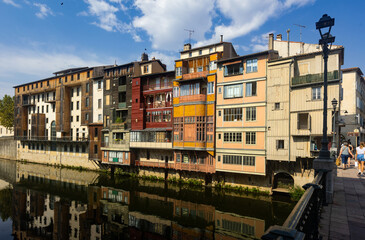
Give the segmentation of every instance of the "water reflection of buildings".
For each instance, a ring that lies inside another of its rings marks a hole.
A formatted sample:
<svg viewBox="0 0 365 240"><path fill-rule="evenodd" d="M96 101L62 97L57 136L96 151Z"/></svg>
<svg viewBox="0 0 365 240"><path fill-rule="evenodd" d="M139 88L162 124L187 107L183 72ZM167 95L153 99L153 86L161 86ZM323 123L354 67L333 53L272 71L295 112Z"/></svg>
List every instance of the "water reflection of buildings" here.
<svg viewBox="0 0 365 240"><path fill-rule="evenodd" d="M17 183L13 191L13 211L14 215L13 232L17 239L92 239L97 240L106 239L233 239L251 237L260 237L265 229L265 221L236 214L219 211L213 205L196 203L179 199L175 197L151 192L127 191L113 187L92 185L87 185L85 181L76 181L81 176L75 176L67 181L44 178L33 169L34 172L25 172L19 171Z"/></svg>

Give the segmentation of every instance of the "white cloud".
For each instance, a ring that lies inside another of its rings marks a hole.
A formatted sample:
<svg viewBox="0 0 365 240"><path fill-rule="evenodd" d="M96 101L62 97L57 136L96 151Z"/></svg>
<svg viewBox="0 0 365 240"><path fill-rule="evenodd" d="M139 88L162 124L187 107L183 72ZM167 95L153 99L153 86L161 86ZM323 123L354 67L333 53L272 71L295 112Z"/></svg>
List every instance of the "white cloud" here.
<svg viewBox="0 0 365 240"><path fill-rule="evenodd" d="M257 29L271 18L278 17L286 11L306 5L316 0L263 0L259 1L243 0L176 0L172 1L168 0L135 0L135 7L141 11L142 15L134 18L133 26L146 31L150 38L153 49L176 50L176 46L182 46L184 40L188 39L188 33L183 29L191 29L195 31L192 37L197 42L195 46L205 45L219 41L220 35L224 35L224 40L230 41L234 39L245 35Z"/></svg>
<svg viewBox="0 0 365 240"><path fill-rule="evenodd" d="M131 24L124 23L118 19L117 14L119 11L119 7L110 3L119 4L121 9L125 9L124 5L120 1L116 0L111 0L109 3L105 0L84 0L88 5L88 11L84 11L78 14L80 16L92 16L97 17L98 21L93 22L93 24L107 31L116 31L124 33L130 33L135 41L141 41L140 37L136 33Z"/></svg>
<svg viewBox="0 0 365 240"><path fill-rule="evenodd" d="M104 65L105 63L100 63L100 57L88 54L83 55L81 54L76 55L72 53L58 52L51 52L35 48L31 49L27 47L21 48L14 46L7 46L0 44L0 96L3 94L13 94L12 86L29 82L52 76L54 72L68 68L79 67Z"/></svg>
<svg viewBox="0 0 365 240"><path fill-rule="evenodd" d="M198 41L205 40L205 35L210 29L212 25L212 19L214 15L214 1L210 0L173 0L153 0L155 1L135 0L135 6L142 12L142 16L136 17L133 21L133 26L145 30L150 37L152 42L153 49L176 50L179 46L183 47L184 40L188 38L188 32L183 29L190 29L194 31L192 38Z"/></svg>
<svg viewBox="0 0 365 240"><path fill-rule="evenodd" d="M284 12L296 7L300 7L313 2L316 0L263 0L259 1L243 0L216 0L218 11L225 17L230 20L229 24L221 24L214 27L214 32L211 38L198 43L198 45L202 45L214 42L218 39L220 35L224 35L224 39L230 41L238 37L243 36L254 30L256 30L271 18L277 17Z"/></svg>
<svg viewBox="0 0 365 240"><path fill-rule="evenodd" d="M20 8L21 6L21 5L14 2L14 0L3 0L4 3L11 5L15 7L16 7Z"/></svg>
<svg viewBox="0 0 365 240"><path fill-rule="evenodd" d="M43 19L49 15L54 15L54 14L50 8L45 4L38 3L34 3L33 5L39 8L39 13L38 11L35 15L39 18Z"/></svg>
<svg viewBox="0 0 365 240"><path fill-rule="evenodd" d="M165 64L166 64L167 68L168 71L173 70L174 70L175 66L175 60L178 59L179 56L178 56L174 54L166 54L162 52L158 51L154 51L149 54L150 58L156 57L154 58L161 60L162 63Z"/></svg>

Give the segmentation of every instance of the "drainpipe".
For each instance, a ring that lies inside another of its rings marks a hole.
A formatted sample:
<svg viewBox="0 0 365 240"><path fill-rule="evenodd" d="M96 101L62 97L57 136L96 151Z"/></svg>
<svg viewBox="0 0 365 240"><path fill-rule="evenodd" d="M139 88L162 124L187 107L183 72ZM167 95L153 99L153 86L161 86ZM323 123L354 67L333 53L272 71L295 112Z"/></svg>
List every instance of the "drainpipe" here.
<svg viewBox="0 0 365 240"><path fill-rule="evenodd" d="M291 93L291 72L292 66L294 62L294 60L293 58L289 64L289 87L288 91L289 95L289 101L288 105L289 109L288 108L289 116L289 124L288 122L289 128L289 139L288 143L289 155L288 161L290 162L291 150L291 97L290 99ZM288 52L289 50L289 40L288 42ZM288 36L289 38L289 34L288 32Z"/></svg>
<svg viewBox="0 0 365 240"><path fill-rule="evenodd" d="M287 32L287 36L288 44L287 43L288 47L287 45L288 51L288 58L290 55L290 41L289 37L290 29L289 29L285 32Z"/></svg>

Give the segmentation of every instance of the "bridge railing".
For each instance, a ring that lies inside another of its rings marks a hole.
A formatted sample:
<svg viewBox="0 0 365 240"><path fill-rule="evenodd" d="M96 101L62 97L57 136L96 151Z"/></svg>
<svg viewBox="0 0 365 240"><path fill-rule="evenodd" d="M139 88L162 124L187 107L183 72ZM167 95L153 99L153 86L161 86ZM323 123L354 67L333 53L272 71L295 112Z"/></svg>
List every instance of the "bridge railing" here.
<svg viewBox="0 0 365 240"><path fill-rule="evenodd" d="M299 240L306 239L319 239L319 234L318 230L321 210L323 205L326 201L325 199L326 193L325 185L326 181L326 172L322 171L319 171L314 180L310 183L304 185L303 187L306 191L296 205L282 226L271 226L260 239L264 239L262 240L291 239Z"/></svg>

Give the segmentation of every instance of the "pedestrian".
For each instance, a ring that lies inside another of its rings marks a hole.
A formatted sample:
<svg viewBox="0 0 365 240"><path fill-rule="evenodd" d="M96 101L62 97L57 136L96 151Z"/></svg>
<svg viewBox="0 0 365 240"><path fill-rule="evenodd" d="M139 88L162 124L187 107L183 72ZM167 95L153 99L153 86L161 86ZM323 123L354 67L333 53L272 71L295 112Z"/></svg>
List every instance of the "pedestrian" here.
<svg viewBox="0 0 365 240"><path fill-rule="evenodd" d="M359 172L358 171L358 176L362 176L361 175L365 176L364 173L364 164L365 160L364 156L365 152L364 142L360 142L360 146L356 148L356 152L355 161L357 160L359 164L358 168Z"/></svg>
<svg viewBox="0 0 365 240"><path fill-rule="evenodd" d="M349 152L350 154L348 160L348 167L352 166L351 165L351 159L355 157L354 156L352 153L354 149L350 141L348 141L348 146L350 151Z"/></svg>
<svg viewBox="0 0 365 240"><path fill-rule="evenodd" d="M347 161L349 157L350 153L350 149L348 147L348 143L346 142L344 142L343 147L342 146L340 152L339 157L341 157L343 169L345 170L346 169Z"/></svg>

